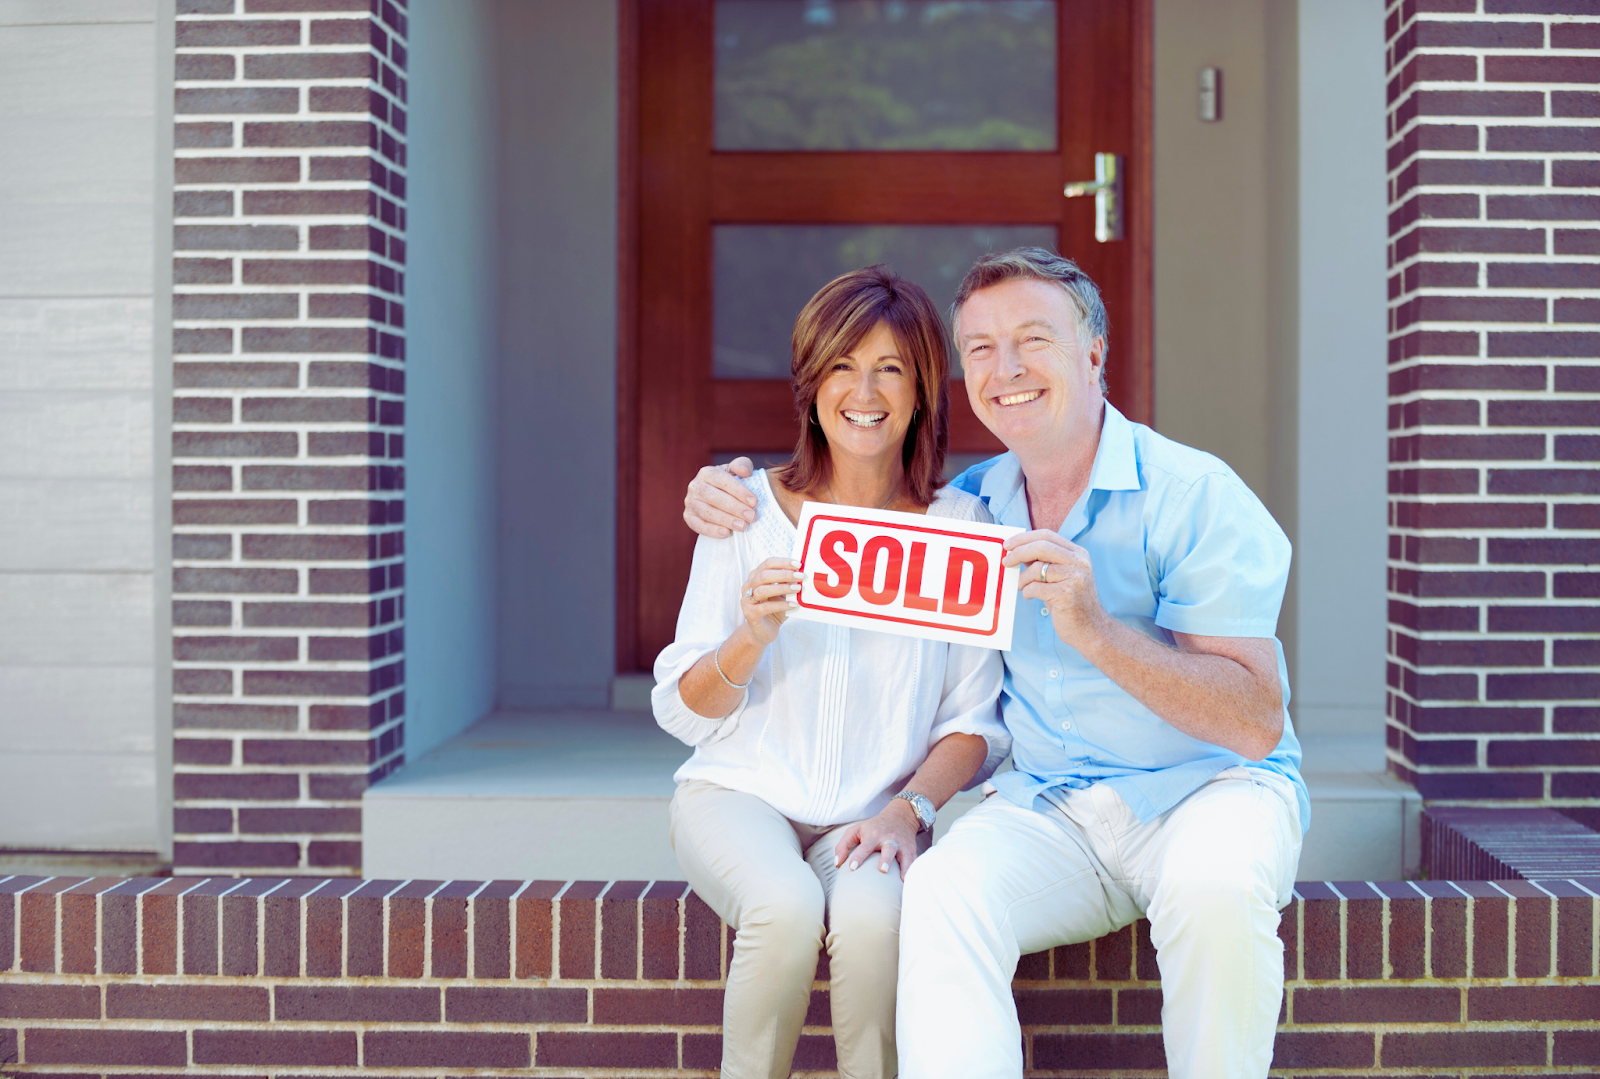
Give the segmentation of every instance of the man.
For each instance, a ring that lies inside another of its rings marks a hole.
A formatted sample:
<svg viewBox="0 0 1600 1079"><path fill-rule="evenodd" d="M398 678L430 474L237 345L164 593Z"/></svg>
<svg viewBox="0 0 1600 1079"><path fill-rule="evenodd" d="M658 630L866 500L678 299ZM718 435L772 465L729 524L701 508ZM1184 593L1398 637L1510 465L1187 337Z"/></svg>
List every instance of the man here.
<svg viewBox="0 0 1600 1079"><path fill-rule="evenodd" d="M953 328L973 409L1011 452L963 472L954 484L983 498L997 522L1031 529L1008 543L1007 563L1024 567L1001 708L1014 742L1015 770L994 777L998 791L954 824L940 843L910 867L903 900L897 1038L903 1077L1017 1077L1023 1070L1020 1029L1009 987L1019 955L1102 936L1143 916L1149 919L1163 985L1162 1020L1169 1071L1174 1077L1266 1076L1270 1063L1284 976L1277 912L1289 899L1310 804L1298 771L1299 747L1287 717L1287 673L1274 631L1291 558L1288 541L1259 501L1223 462L1130 422L1103 399L1108 324L1097 289L1075 264L1038 248L979 259L957 292ZM742 488L723 470L706 469L690 488L685 518L701 533L720 535L750 519Z"/></svg>

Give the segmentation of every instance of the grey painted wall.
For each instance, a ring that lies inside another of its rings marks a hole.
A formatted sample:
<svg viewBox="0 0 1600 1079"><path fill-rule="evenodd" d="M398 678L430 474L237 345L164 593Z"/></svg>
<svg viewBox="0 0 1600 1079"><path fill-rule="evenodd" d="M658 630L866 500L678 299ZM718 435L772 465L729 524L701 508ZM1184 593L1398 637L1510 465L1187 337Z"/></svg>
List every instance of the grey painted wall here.
<svg viewBox="0 0 1600 1079"><path fill-rule="evenodd" d="M152 456L152 276L155 43L155 0L12 0L0 3L0 227L0 847L154 850L158 843L155 753Z"/></svg>
<svg viewBox="0 0 1600 1079"><path fill-rule="evenodd" d="M498 521L495 388L497 383L495 166L497 141L494 72L495 0L420 0L411 6L407 338L407 755L414 760L492 710L496 692L496 529Z"/></svg>
<svg viewBox="0 0 1600 1079"><path fill-rule="evenodd" d="M1224 457L1257 492L1295 542L1294 572L1279 631L1290 658L1296 722L1305 733L1380 731L1383 702L1384 462L1384 90L1381 9L1358 0L1156 0L1154 58L1156 427L1167 435ZM1206 124L1196 116L1196 77L1203 66L1219 66L1224 74L1224 119Z"/></svg>
<svg viewBox="0 0 1600 1079"><path fill-rule="evenodd" d="M1262 498L1267 498L1268 441L1267 252L1267 56L1262 0L1156 0L1153 47L1154 75L1153 117L1154 209L1155 427L1165 435L1223 457ZM1223 68L1223 120L1203 123L1197 116L1197 76L1205 65Z"/></svg>
<svg viewBox="0 0 1600 1079"><path fill-rule="evenodd" d="M500 107L499 236L500 367L499 372L499 698L509 708L606 704L614 665L617 43L616 4L591 0L502 0L499 9L497 71Z"/></svg>
<svg viewBox="0 0 1600 1079"><path fill-rule="evenodd" d="M1384 723L1386 486L1386 295L1385 87L1382 9L1366 0L1298 0L1298 281L1296 463L1297 641L1296 719L1306 733L1380 733Z"/></svg>

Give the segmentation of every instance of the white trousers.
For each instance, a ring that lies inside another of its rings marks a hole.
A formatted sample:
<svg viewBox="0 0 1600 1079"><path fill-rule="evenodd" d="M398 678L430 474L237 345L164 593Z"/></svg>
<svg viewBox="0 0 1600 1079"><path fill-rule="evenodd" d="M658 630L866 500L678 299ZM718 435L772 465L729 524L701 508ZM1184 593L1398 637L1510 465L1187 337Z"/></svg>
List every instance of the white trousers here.
<svg viewBox="0 0 1600 1079"><path fill-rule="evenodd" d="M1150 922L1163 990L1162 1022L1169 1073L1174 1079L1267 1076L1284 985L1278 911L1289 902L1302 842L1293 784L1273 774L1236 767L1221 774L1162 817L1142 825L1117 794L1101 783L1069 794L1065 808L1036 813L993 795L956 822L947 834L908 874L903 897L897 1023L900 1074L903 1079L1017 1079L1023 1072L1021 1034L1010 985L1020 956L1060 945L1092 940L1145 916Z"/></svg>

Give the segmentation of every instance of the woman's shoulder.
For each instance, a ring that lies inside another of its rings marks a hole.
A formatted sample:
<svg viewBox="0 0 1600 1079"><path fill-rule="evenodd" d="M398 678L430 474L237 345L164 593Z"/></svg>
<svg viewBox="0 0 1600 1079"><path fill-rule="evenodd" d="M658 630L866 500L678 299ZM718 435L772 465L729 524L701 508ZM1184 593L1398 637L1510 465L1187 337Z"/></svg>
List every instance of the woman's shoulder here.
<svg viewBox="0 0 1600 1079"><path fill-rule="evenodd" d="M764 510L770 506L776 508L777 504L773 484L768 469L762 468L755 470L749 478L740 478L740 482L755 495L758 501L758 510Z"/></svg>
<svg viewBox="0 0 1600 1079"><path fill-rule="evenodd" d="M787 555L793 543L793 527L778 500L769 470L759 468L750 478L740 480L757 498L757 521L752 527L736 535L742 537L758 560L778 554Z"/></svg>
<svg viewBox="0 0 1600 1079"><path fill-rule="evenodd" d="M951 486L945 486L937 492L936 499L928 508L927 515L980 523L993 523L993 519L987 507L980 498Z"/></svg>

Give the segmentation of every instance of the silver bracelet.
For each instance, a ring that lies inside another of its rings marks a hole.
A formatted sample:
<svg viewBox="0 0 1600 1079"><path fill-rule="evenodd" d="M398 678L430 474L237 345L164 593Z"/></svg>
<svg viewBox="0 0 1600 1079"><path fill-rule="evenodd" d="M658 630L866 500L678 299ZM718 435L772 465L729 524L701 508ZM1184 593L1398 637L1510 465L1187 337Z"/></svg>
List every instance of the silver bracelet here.
<svg viewBox="0 0 1600 1079"><path fill-rule="evenodd" d="M747 688L753 680L753 673L750 681L748 681L742 685L734 683L727 677L720 666L719 654L721 645L719 644L715 650L713 656L715 669L724 682L731 688L738 690L743 690Z"/></svg>

